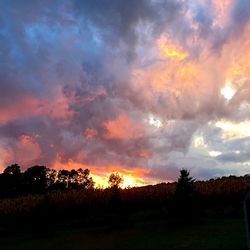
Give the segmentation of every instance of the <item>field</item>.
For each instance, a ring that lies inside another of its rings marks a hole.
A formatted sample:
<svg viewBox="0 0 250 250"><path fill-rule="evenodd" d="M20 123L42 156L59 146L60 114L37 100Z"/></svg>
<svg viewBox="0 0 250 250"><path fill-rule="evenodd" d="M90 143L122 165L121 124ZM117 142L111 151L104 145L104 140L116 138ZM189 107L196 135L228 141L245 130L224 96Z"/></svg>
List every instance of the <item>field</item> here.
<svg viewBox="0 0 250 250"><path fill-rule="evenodd" d="M179 187L186 187L179 190L178 183L161 184L136 188L120 189L116 187L104 189L87 189L81 188L45 190L34 193L20 194L8 193L0 199L0 250L111 250L159 250L163 249L170 250L242 250L246 249L245 229L244 225L242 203L247 183L250 183L250 176L236 177L231 176L214 180L204 181L188 182ZM184 191L178 194L177 190Z"/></svg>
<svg viewBox="0 0 250 250"><path fill-rule="evenodd" d="M115 250L119 249L123 250L127 249L131 250L159 250L163 249L176 250L193 250L197 249L208 250L241 250L246 249L245 233L243 220L239 219L209 219L197 224L181 224L175 221L163 221L147 222L125 223L119 226L95 227L73 229L42 234L38 234L21 237L0 238L0 250L65 250Z"/></svg>

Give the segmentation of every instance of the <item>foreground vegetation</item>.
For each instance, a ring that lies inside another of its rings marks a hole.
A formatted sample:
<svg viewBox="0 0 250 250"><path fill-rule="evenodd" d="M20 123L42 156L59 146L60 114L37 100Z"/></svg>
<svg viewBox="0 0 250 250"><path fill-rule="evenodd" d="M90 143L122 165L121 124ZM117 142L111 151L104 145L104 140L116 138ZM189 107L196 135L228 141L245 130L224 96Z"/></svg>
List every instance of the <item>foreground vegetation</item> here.
<svg viewBox="0 0 250 250"><path fill-rule="evenodd" d="M139 187L121 190L116 185L106 189L84 189L52 190L41 193L25 195L18 197L0 199L0 235L18 234L27 231L41 231L56 227L62 228L72 224L79 225L83 227L91 225L103 225L122 222L128 220L137 221L141 221L169 219L177 218L183 220L189 219L196 220L207 218L243 218L242 203L247 183L250 183L250 178L246 176L244 177L225 177L215 180L192 183L192 190L185 188L183 193L178 191L178 183L164 183L152 186ZM187 194L185 190L189 190Z"/></svg>
<svg viewBox="0 0 250 250"><path fill-rule="evenodd" d="M95 189L88 170L76 170L64 172L59 172L55 175L48 175L52 171L42 166L35 166L22 173L18 165L10 165L0 176L1 197L0 202L0 249L153 249L244 249L245 244L242 203L247 185L250 183L250 176L237 177L233 176L203 181L197 181L192 178L187 170L181 170L179 179L173 183L163 183L156 185L123 189L118 188L123 178L118 174L113 173L109 179L110 188L104 189Z"/></svg>

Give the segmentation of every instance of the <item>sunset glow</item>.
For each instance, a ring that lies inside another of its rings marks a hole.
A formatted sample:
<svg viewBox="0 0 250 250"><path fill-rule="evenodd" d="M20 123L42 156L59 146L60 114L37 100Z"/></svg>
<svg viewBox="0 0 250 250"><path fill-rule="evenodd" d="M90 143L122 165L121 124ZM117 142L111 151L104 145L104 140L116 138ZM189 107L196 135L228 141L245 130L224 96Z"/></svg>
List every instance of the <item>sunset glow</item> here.
<svg viewBox="0 0 250 250"><path fill-rule="evenodd" d="M145 180L144 182L143 176L139 177L136 176L136 172L134 176L131 174L122 174L121 172L121 175L123 179L123 181L121 185L121 188L126 188L143 186L146 185ZM102 175L91 174L91 176L95 182L95 187L100 188L105 188L109 187L108 182L108 178L109 176L112 172L108 173L105 173L102 177Z"/></svg>

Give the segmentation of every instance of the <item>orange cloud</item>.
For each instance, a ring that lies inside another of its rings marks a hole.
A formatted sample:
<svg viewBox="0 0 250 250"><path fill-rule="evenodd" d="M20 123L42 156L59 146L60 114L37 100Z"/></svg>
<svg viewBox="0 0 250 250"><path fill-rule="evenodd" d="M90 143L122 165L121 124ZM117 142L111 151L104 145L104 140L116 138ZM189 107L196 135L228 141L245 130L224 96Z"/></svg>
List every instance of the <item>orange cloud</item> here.
<svg viewBox="0 0 250 250"><path fill-rule="evenodd" d="M124 114L120 114L116 119L103 122L103 126L105 129L104 138L109 139L134 139L139 137L143 135L144 131L142 124L134 122L134 121Z"/></svg>
<svg viewBox="0 0 250 250"><path fill-rule="evenodd" d="M154 112L163 118L172 119L179 119L187 115L189 117L199 115L199 111L205 114L211 114L227 108L223 103L223 98L220 93L226 82L230 81L237 92L235 96L239 96L237 90L244 87L247 90L246 81L249 77L250 68L249 39L250 25L246 25L243 36L228 40L226 44L221 41L223 47L217 46L221 53L218 55L217 51L211 49L211 44L207 41L200 40L200 50L199 57L189 57L184 60L157 60L150 64L133 70L132 78L130 86L135 95L138 95L138 103L142 102L149 112ZM177 42L174 48L180 48ZM159 47L157 40L154 46ZM243 100L238 98L237 103ZM245 94L245 100L249 95Z"/></svg>
<svg viewBox="0 0 250 250"><path fill-rule="evenodd" d="M188 57L188 53L184 51L177 47L177 45L172 43L168 41L167 40L165 37L161 37L157 42L157 43L162 55L165 57L169 58L173 58L181 61L187 58Z"/></svg>
<svg viewBox="0 0 250 250"><path fill-rule="evenodd" d="M92 128L87 128L84 132L84 136L86 139L90 139L96 136L97 136L98 133L96 129Z"/></svg>

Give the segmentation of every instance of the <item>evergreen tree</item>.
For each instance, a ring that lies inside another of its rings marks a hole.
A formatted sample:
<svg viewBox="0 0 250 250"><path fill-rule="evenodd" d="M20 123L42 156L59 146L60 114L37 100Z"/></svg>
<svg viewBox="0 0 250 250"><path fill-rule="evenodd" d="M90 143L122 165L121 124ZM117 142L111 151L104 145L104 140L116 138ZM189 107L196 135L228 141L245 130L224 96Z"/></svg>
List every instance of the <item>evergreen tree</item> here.
<svg viewBox="0 0 250 250"><path fill-rule="evenodd" d="M199 211L197 210L195 192L194 188L194 184L195 178L191 177L189 171L185 169L181 169L183 170L180 170L180 175L177 182L176 187L173 203L173 212L174 216L176 216L180 219L185 221L189 221L195 217L199 216Z"/></svg>
<svg viewBox="0 0 250 250"><path fill-rule="evenodd" d="M180 176L178 179L178 180L175 193L176 198L183 200L190 199L194 194L194 183L195 179L192 177L190 175L189 171L186 169L181 169L180 172Z"/></svg>

